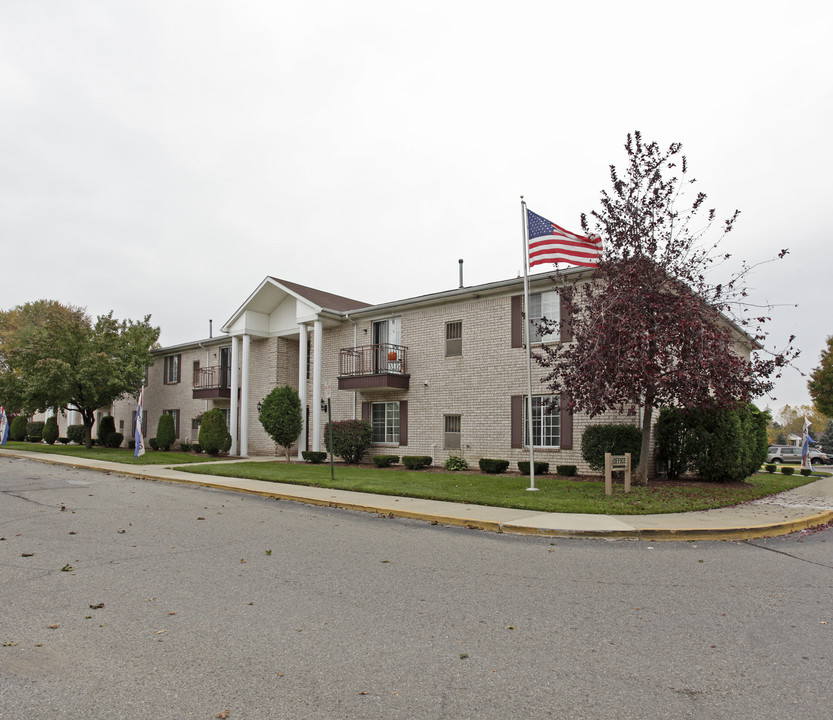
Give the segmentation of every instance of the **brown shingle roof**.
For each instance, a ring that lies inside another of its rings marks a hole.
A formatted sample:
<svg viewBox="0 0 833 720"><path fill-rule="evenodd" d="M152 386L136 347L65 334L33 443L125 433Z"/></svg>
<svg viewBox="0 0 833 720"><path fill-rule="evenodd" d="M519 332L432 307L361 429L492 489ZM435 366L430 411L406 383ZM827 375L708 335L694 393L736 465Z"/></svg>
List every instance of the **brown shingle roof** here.
<svg viewBox="0 0 833 720"><path fill-rule="evenodd" d="M302 297L323 308L340 312L344 312L361 308L369 307L371 304L308 287L278 278L272 277L273 280Z"/></svg>

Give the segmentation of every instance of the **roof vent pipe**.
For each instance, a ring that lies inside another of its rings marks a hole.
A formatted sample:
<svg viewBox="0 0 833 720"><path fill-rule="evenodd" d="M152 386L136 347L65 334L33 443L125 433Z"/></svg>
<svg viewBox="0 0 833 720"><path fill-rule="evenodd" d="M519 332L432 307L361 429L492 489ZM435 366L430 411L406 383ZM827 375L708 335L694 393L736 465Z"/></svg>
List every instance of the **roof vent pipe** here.
<svg viewBox="0 0 833 720"><path fill-rule="evenodd" d="M463 259L459 259L458 261L459 265L459 287L462 288L464 287L463 282Z"/></svg>
<svg viewBox="0 0 833 720"><path fill-rule="evenodd" d="M213 320L209 318L209 338L213 338Z"/></svg>

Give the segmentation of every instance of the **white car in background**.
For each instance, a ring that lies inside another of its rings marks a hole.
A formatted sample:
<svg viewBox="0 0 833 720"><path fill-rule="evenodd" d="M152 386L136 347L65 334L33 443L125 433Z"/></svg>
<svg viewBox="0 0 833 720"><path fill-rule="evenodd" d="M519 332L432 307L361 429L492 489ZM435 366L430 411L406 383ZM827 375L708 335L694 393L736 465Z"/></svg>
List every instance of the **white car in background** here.
<svg viewBox="0 0 833 720"><path fill-rule="evenodd" d="M769 446L767 458L767 463L801 463L802 455L802 448L797 446ZM828 457L817 450L810 448L809 452L811 464L828 464Z"/></svg>

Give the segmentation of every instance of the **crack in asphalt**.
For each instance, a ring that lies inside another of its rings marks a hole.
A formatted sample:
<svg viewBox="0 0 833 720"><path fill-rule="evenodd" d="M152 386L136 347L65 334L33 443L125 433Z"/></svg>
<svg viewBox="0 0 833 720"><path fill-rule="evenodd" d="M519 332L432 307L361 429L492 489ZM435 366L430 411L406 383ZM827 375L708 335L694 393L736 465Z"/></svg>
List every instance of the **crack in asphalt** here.
<svg viewBox="0 0 833 720"><path fill-rule="evenodd" d="M775 553L784 555L797 560L829 569L833 570L833 565L830 565L800 557L791 553L762 545L760 545L748 539L745 543L754 547Z"/></svg>

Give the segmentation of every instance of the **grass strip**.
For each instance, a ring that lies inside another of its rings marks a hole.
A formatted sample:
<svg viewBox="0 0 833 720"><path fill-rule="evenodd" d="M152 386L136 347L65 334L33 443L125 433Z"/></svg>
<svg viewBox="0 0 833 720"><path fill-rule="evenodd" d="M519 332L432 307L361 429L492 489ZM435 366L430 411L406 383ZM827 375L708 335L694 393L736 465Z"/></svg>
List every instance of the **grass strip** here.
<svg viewBox="0 0 833 720"><path fill-rule="evenodd" d="M253 461L226 465L182 469L195 473L399 496L551 512L621 515L671 513L726 507L794 488L819 479L820 475L806 477L799 475L787 476L762 473L751 476L744 483L728 485L692 483L683 485L654 480L647 486L634 486L631 493L625 494L621 484L614 484L614 495L605 496L603 477L596 481L574 480L549 476L536 476L537 492L527 492L529 481L526 476L441 473L345 466L336 466L335 482L330 481L330 466Z"/></svg>
<svg viewBox="0 0 833 720"><path fill-rule="evenodd" d="M52 445L23 442L14 442L10 441L3 447L14 450L75 457L134 465L164 465L211 462L219 459L206 455L198 455L175 451L148 451L142 456L134 459L134 451L129 449L115 449L96 446L88 450L83 445Z"/></svg>

